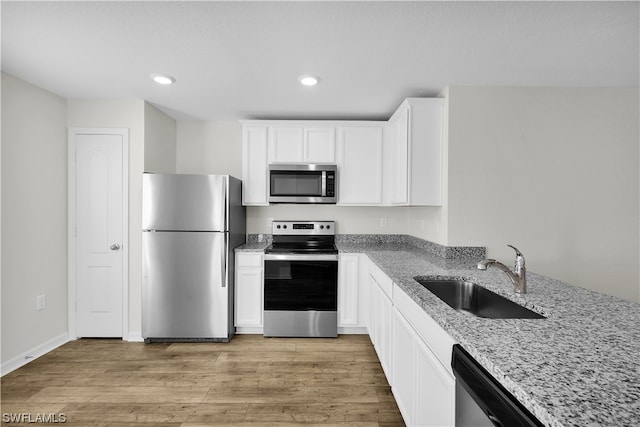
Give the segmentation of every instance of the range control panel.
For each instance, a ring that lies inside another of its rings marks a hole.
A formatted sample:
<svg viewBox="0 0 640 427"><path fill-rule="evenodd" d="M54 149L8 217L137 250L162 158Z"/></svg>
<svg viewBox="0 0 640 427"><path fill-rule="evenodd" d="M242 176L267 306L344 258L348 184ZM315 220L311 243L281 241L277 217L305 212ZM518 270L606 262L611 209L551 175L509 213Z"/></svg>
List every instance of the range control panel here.
<svg viewBox="0 0 640 427"><path fill-rule="evenodd" d="M274 220L272 223L272 235L335 235L335 221L290 221Z"/></svg>

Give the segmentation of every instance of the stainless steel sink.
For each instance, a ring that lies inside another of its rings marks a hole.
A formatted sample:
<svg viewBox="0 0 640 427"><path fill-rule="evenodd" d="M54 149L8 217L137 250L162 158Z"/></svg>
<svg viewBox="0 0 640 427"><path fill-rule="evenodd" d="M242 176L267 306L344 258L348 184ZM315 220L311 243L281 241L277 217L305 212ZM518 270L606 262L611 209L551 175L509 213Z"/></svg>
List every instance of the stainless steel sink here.
<svg viewBox="0 0 640 427"><path fill-rule="evenodd" d="M501 296L482 287L472 282L455 279L432 279L420 277L414 277L415 280L455 310L483 318L504 319L514 318L521 319L544 319L545 317Z"/></svg>

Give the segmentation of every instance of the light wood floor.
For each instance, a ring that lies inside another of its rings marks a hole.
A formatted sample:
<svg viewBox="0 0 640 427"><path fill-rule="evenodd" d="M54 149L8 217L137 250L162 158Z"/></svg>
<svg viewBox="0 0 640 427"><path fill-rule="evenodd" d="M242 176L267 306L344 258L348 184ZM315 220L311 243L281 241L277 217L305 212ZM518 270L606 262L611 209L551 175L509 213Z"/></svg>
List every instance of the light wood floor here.
<svg viewBox="0 0 640 427"><path fill-rule="evenodd" d="M30 414L33 419L39 414L64 414L67 426L125 426L129 425L204 426L224 425L275 426L309 425L336 426L402 426L403 422L369 338L365 335L343 335L336 339L309 339L267 338L257 335L238 335L229 344L199 343L146 344L109 340L84 339L68 343L2 378L1 391L3 422L6 414Z"/></svg>

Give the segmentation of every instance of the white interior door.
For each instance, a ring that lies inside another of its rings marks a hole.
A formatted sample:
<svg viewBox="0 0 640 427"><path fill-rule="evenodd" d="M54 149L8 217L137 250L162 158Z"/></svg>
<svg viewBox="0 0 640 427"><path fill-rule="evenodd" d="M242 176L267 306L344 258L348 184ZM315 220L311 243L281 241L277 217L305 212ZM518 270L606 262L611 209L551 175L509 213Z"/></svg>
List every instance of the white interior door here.
<svg viewBox="0 0 640 427"><path fill-rule="evenodd" d="M126 248L126 201L124 157L127 144L127 134L122 132L108 133L97 130L71 129L70 134L70 156L74 161L70 184L70 196L74 198L71 226L74 269L70 289L70 332L78 337L124 337L125 294L127 253Z"/></svg>

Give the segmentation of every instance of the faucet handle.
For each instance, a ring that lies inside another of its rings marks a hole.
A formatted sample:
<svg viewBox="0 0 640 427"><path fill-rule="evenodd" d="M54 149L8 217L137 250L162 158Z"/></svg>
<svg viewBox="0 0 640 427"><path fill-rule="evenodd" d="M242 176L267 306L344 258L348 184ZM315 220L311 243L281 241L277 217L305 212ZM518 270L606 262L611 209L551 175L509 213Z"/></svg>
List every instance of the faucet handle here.
<svg viewBox="0 0 640 427"><path fill-rule="evenodd" d="M514 268L517 274L524 276L525 266L525 260L524 256L515 246L511 245L506 245L508 246L515 250L516 254L515 265L514 263Z"/></svg>
<svg viewBox="0 0 640 427"><path fill-rule="evenodd" d="M516 256L523 256L523 254L514 246L509 244L506 246L510 247L515 250L516 254Z"/></svg>

